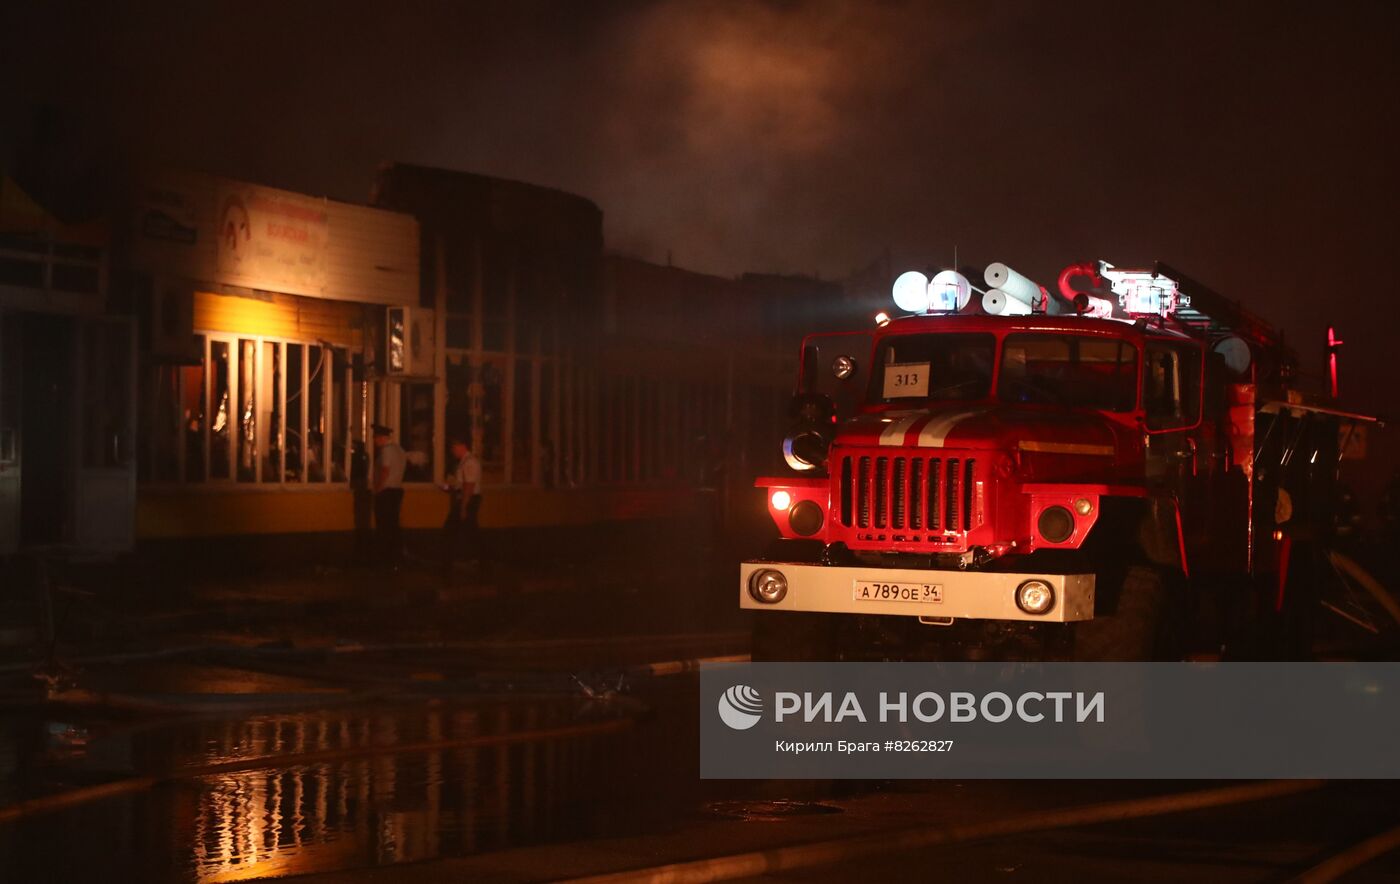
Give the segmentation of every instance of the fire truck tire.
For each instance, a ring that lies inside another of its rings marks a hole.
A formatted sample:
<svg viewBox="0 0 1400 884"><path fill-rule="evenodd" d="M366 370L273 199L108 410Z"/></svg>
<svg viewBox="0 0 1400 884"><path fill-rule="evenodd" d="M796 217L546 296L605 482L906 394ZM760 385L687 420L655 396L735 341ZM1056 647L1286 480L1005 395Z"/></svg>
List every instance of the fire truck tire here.
<svg viewBox="0 0 1400 884"><path fill-rule="evenodd" d="M816 662L834 660L836 653L836 617L822 613L768 611L755 614L750 658L755 662Z"/></svg>
<svg viewBox="0 0 1400 884"><path fill-rule="evenodd" d="M1101 598L1112 607L1106 612L1098 613L1094 619L1076 624L1073 628L1073 660L1078 661L1146 661L1176 658L1172 651L1174 643L1169 636L1171 621L1169 616L1167 583L1162 572L1154 568L1137 565L1128 568L1111 593L1103 594L1104 586L1100 585Z"/></svg>

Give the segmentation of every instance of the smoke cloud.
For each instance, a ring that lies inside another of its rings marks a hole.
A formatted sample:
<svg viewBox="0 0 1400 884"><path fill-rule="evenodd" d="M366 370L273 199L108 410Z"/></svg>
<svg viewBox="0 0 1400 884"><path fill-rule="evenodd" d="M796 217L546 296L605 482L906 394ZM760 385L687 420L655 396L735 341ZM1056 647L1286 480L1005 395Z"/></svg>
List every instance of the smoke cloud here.
<svg viewBox="0 0 1400 884"><path fill-rule="evenodd" d="M1375 378L1390 377L1383 264L1390 259L1395 196L1396 13L1391 5L1361 3L1323 14L1310 5L1276 4L1264 15L1248 4L997 3L729 0L372 6L358 12L352 4L122 5L9 4L0 25L4 157L12 157L31 106L44 102L72 112L103 154L108 148L342 199L364 199L375 165L394 158L517 178L585 194L604 208L609 247L707 272L770 270L840 276L888 252L896 268L935 264L1003 261L1044 282L1068 262L1103 257L1125 266L1165 259L1281 324L1313 372L1320 372L1324 327L1334 322L1344 336L1343 387L1357 406L1394 411L1400 397Z"/></svg>

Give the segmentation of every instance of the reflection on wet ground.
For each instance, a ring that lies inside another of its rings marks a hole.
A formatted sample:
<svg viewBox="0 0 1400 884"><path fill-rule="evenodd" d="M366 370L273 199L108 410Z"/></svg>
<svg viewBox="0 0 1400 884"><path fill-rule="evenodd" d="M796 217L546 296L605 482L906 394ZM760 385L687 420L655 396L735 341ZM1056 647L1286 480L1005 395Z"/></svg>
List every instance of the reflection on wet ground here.
<svg viewBox="0 0 1400 884"><path fill-rule="evenodd" d="M91 742L78 760L54 756L44 721L25 722L0 739L0 776L20 782L26 796L102 779L172 772L178 777L148 791L20 820L0 829L0 859L11 880L227 881L410 862L559 839L646 831L696 804L694 701L686 690L667 690L652 698L661 707L581 705L575 698L465 702L434 701L182 722L136 728L94 725ZM596 726L638 711L627 728L601 734ZM434 747L395 754L384 749L391 746Z"/></svg>

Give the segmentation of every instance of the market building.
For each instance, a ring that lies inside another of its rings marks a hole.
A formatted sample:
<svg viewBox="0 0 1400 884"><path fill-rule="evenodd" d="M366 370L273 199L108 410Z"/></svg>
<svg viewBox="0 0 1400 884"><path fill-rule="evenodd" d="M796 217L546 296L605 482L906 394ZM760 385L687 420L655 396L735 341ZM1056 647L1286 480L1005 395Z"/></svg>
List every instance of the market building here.
<svg viewBox="0 0 1400 884"><path fill-rule="evenodd" d="M815 304L840 302L841 287L798 276L719 277L605 252L601 209L583 197L538 186L448 170L393 163L380 169L368 207L190 171L146 169L113 190L99 224L62 225L6 181L0 247L0 550L64 543L75 550L110 551L195 538L337 535L353 530L351 459L375 422L390 425L408 455L402 523L408 529L436 529L443 519L450 438L467 436L484 463L483 527L522 528L656 518L708 518L744 502L749 476L776 458L802 328Z"/></svg>
<svg viewBox="0 0 1400 884"><path fill-rule="evenodd" d="M750 275L732 280L605 252L602 210L583 197L539 186L450 170L392 163L379 170L372 203L416 216L422 229L421 309L435 317L440 398L434 417L439 440L465 434L483 461L487 491L481 522L488 527L563 525L624 519L691 517L723 508L731 486L748 487L745 471L757 445L774 457L794 375L805 303L842 292L839 286L798 277ZM405 524L426 525L441 517L441 501L410 498L405 505Z"/></svg>
<svg viewBox="0 0 1400 884"><path fill-rule="evenodd" d="M141 330L139 485L135 529L140 540L196 536L349 531L354 525L348 480L353 447L365 443L371 422L396 427L410 460L409 479L428 483L439 472L431 418L434 396L432 318L418 309L419 245L417 223L409 216L196 173L160 171L139 178L131 199L126 259L130 304Z"/></svg>

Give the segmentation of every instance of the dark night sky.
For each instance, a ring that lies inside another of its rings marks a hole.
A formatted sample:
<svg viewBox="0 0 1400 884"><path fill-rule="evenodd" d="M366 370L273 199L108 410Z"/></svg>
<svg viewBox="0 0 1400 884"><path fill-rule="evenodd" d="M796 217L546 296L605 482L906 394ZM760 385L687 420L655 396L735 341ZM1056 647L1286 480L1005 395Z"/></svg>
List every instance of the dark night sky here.
<svg viewBox="0 0 1400 884"><path fill-rule="evenodd" d="M1324 326L1335 321L1346 339L1343 384L1354 405L1400 413L1390 362L1396 195L1397 24L1392 4L1053 3L729 2L374 4L375 14L358 14L350 3L149 4L8 4L0 17L0 108L11 127L2 147L14 151L33 103L70 111L97 154L109 143L132 153L342 199L364 200L376 164L394 158L522 179L585 194L601 204L611 248L718 274L753 269L844 275L891 249L896 269L948 261L956 243L962 264L1003 260L1046 283L1067 262L1101 257L1125 265L1163 259L1275 320L1319 373Z"/></svg>

